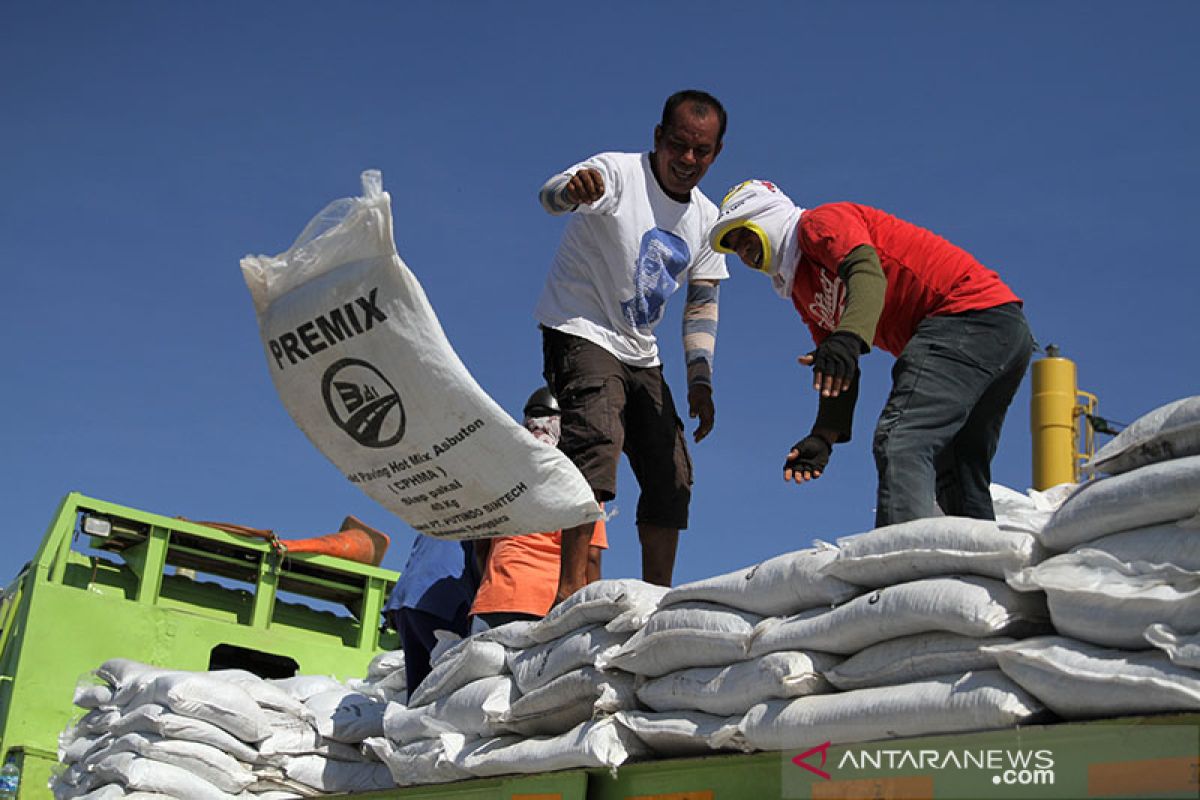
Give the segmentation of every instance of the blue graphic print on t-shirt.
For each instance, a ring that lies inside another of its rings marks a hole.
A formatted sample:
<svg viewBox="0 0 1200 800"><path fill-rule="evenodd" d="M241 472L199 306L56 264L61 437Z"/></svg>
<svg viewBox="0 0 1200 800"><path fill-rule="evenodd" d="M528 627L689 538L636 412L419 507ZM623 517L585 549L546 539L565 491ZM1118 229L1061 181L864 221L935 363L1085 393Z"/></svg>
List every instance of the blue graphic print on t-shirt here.
<svg viewBox="0 0 1200 800"><path fill-rule="evenodd" d="M643 236L635 268L634 279L634 296L621 304L624 317L633 327L648 333L661 319L667 298L678 288L679 284L676 279L687 266L690 260L690 251L685 241L677 235L654 227Z"/></svg>

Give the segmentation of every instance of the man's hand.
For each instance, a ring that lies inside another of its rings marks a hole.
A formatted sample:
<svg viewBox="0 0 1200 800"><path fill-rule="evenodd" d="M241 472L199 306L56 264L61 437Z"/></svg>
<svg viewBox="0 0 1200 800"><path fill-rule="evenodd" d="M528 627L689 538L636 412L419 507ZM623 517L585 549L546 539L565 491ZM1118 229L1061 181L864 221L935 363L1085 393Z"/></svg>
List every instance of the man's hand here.
<svg viewBox="0 0 1200 800"><path fill-rule="evenodd" d="M843 330L831 334L812 352L797 359L801 365L814 367L814 389L824 397L835 397L849 389L857 370L857 363L863 348L863 341L855 334Z"/></svg>
<svg viewBox="0 0 1200 800"><path fill-rule="evenodd" d="M592 203L601 198L605 190L604 181L600 172L591 168L583 168L574 174L565 186L564 195L567 200L575 205Z"/></svg>
<svg viewBox="0 0 1200 800"><path fill-rule="evenodd" d="M800 483L819 478L827 465L832 451L832 446L824 437L814 434L810 435L796 443L789 452L783 470L784 480Z"/></svg>
<svg viewBox="0 0 1200 800"><path fill-rule="evenodd" d="M694 440L697 444L704 439L714 427L715 409L712 397L712 389L710 385L698 383L689 386L688 395L689 417L693 419L699 419L699 423L693 435Z"/></svg>

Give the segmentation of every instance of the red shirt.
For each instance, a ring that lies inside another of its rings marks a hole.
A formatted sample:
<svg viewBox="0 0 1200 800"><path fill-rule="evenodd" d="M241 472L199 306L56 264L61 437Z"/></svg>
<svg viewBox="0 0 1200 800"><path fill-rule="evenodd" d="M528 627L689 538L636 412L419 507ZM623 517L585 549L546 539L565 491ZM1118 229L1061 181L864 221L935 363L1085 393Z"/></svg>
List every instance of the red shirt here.
<svg viewBox="0 0 1200 800"><path fill-rule="evenodd" d="M838 267L853 248L868 244L877 251L887 282L884 305L873 344L898 356L915 333L918 324L927 317L991 308L1020 300L998 277L967 252L930 231L873 208L848 202L837 202L816 207L803 213L798 224L800 255L790 296L818 345L837 327L846 303L846 287L838 274Z"/></svg>

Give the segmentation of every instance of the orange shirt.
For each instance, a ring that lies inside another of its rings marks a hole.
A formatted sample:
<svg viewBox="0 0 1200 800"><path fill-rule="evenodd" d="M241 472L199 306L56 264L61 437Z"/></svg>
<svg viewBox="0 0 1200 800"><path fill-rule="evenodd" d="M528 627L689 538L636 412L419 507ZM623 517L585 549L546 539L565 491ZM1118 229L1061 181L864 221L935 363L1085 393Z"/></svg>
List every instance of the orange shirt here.
<svg viewBox="0 0 1200 800"><path fill-rule="evenodd" d="M543 616L551 609L557 589L560 570L561 532L555 532L493 538L487 563L470 614L503 613L522 613ZM590 544L594 547L608 548L604 519L596 523Z"/></svg>

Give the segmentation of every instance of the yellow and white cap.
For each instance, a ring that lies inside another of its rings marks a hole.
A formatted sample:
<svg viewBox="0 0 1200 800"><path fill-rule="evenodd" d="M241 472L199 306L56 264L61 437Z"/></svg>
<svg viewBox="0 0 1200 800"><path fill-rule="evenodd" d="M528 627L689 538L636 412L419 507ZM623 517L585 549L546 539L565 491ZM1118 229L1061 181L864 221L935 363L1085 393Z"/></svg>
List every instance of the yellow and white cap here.
<svg viewBox="0 0 1200 800"><path fill-rule="evenodd" d="M795 205L773 182L753 178L734 186L723 198L718 217L709 234L710 245L715 251L730 254L735 252L722 242L726 235L737 228L745 228L758 236L762 247L762 262L756 269L770 276L776 292L785 297L789 297L798 253L796 249L796 226L803 209Z"/></svg>

